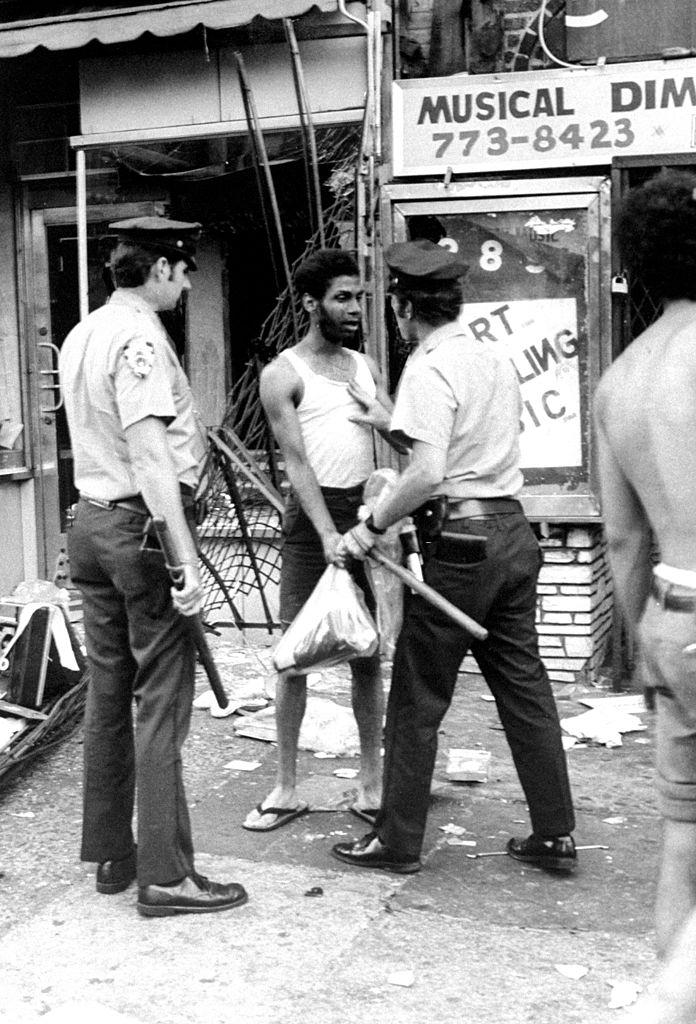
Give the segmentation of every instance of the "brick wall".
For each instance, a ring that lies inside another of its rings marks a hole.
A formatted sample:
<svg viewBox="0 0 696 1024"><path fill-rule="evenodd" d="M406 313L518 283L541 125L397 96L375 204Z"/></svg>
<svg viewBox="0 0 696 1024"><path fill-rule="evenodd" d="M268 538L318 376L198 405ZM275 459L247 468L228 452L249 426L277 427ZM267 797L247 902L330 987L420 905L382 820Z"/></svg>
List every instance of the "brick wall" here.
<svg viewBox="0 0 696 1024"><path fill-rule="evenodd" d="M596 526L568 526L558 524L548 527L548 535L540 539L544 560L540 573L537 594L537 628L541 655L552 682L596 684L600 665L604 660L612 622L612 584L602 529ZM468 656L461 669L465 672L479 672L474 659Z"/></svg>
<svg viewBox="0 0 696 1024"><path fill-rule="evenodd" d="M570 527L556 526L551 528L549 537L541 539L544 561L539 577L537 605L537 626L541 655L553 682L573 682L580 679L590 683L596 682L599 667L604 658L612 620L612 583L602 530L598 527Z"/></svg>

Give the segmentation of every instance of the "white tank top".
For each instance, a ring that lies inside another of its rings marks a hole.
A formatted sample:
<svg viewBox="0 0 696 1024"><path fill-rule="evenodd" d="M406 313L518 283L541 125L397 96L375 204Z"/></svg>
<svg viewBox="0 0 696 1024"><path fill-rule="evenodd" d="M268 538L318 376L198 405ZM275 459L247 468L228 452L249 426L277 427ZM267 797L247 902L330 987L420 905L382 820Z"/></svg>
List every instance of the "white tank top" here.
<svg viewBox="0 0 696 1024"><path fill-rule="evenodd" d="M281 354L288 358L305 385L303 396L297 408L304 444L310 464L321 487L349 488L365 481L375 467L372 431L370 427L350 422L348 417L362 411L362 407L351 396L346 382L335 381L313 371L306 362L291 349L287 349ZM356 362L355 382L373 398L376 392L375 382L364 358L359 353L346 349Z"/></svg>

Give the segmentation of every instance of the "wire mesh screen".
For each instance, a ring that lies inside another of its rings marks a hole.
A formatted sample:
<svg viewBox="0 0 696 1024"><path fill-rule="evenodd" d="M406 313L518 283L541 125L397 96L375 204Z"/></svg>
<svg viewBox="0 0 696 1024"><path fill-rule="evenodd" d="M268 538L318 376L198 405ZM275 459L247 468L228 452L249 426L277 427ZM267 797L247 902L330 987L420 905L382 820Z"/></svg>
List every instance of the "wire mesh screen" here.
<svg viewBox="0 0 696 1024"><path fill-rule="evenodd" d="M286 287L260 331L256 356L249 361L229 392L221 428L210 432L210 446L199 494L205 513L199 532L205 594L204 616L210 623L231 621L240 628L263 626L270 631L278 626L276 590L280 575L280 547L282 516L282 494L286 487L282 465L259 399L259 374L263 365L296 341L295 324L302 315L299 299ZM324 212L326 246L339 246L348 229L353 238L355 172L360 139L359 129L342 127L323 134L319 162L334 166L327 186L334 199ZM311 237L292 269L321 245L318 231Z"/></svg>

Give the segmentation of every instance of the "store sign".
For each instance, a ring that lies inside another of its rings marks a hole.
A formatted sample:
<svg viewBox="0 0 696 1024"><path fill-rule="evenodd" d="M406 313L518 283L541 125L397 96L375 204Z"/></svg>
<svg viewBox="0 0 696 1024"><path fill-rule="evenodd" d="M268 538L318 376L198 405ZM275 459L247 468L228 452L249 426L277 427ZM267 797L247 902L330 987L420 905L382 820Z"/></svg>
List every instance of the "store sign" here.
<svg viewBox="0 0 696 1024"><path fill-rule="evenodd" d="M400 80L393 84L393 153L395 177L455 173L476 173L529 168L610 164L613 157L696 152L696 59L482 76L463 75L436 79Z"/></svg>
<svg viewBox="0 0 696 1024"><path fill-rule="evenodd" d="M459 320L476 339L503 345L513 365L520 385L523 403L521 445L521 468L526 469L577 467L582 465L582 430L577 305L574 297L464 304Z"/></svg>

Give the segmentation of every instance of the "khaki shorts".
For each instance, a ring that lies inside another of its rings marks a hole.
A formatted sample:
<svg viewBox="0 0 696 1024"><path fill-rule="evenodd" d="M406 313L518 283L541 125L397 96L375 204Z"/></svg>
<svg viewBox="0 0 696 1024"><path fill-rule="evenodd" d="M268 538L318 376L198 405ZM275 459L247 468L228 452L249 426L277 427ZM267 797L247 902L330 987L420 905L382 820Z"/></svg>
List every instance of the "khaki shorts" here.
<svg viewBox="0 0 696 1024"><path fill-rule="evenodd" d="M696 651L686 654L683 647L696 642L696 612L665 609L651 594L639 627L641 661L645 684L655 690L657 714L656 760L658 803L660 811L666 819L696 823Z"/></svg>

